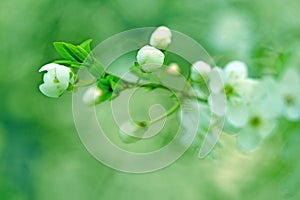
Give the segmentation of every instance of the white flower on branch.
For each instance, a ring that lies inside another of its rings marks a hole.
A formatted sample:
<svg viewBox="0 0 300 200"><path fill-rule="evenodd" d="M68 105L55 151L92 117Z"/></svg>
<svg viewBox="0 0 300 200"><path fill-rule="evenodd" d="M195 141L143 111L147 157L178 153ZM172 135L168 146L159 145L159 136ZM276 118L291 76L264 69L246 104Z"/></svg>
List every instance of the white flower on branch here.
<svg viewBox="0 0 300 200"><path fill-rule="evenodd" d="M69 86L69 85L74 83L74 78L73 74L68 67L61 65L53 63L50 63L40 68L39 72L48 71L44 75L43 79L44 83L39 86L40 91L46 96L55 98L60 96L66 91Z"/></svg>
<svg viewBox="0 0 300 200"><path fill-rule="evenodd" d="M248 119L248 105L252 98L253 99L254 88L257 83L259 83L255 80L247 78L247 66L243 63L239 61L234 61L227 64L223 71L221 68L215 67L210 74L209 86L211 91L211 94L209 100L213 100L215 102L209 101L213 112L218 115L224 115L225 110L224 108L226 105L226 118L228 122L234 126L239 127L244 126ZM221 101L222 99L226 99L226 102ZM217 100L220 99L220 101Z"/></svg>
<svg viewBox="0 0 300 200"><path fill-rule="evenodd" d="M282 113L288 120L295 121L300 119L300 92L299 88L300 84L300 78L299 74L295 69L291 68L286 70L286 71L283 75L279 83L280 87L280 96L284 103Z"/></svg>
<svg viewBox="0 0 300 200"><path fill-rule="evenodd" d="M239 147L244 151L248 152L253 150L257 147L259 143L270 135L276 124L275 122L276 118L280 115L282 109L283 103L279 95L279 89L278 85L274 79L270 77L264 77L255 87L255 92L251 103L248 108L249 116L245 125L239 132L237 136L237 142Z"/></svg>

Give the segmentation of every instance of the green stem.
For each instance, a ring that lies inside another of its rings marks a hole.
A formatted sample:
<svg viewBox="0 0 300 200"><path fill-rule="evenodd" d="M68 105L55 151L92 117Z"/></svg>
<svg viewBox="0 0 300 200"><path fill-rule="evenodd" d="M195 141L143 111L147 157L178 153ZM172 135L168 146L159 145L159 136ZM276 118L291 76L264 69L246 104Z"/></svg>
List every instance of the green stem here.
<svg viewBox="0 0 300 200"><path fill-rule="evenodd" d="M84 87L92 85L96 83L97 83L98 80L96 79L92 79L94 80L82 80L75 84L74 87L78 87L76 88L80 87Z"/></svg>
<svg viewBox="0 0 300 200"><path fill-rule="evenodd" d="M163 115L162 115L155 119L147 123L149 125L151 125L171 115L175 112L177 111L180 106L180 104L178 101L168 112Z"/></svg>
<svg viewBox="0 0 300 200"><path fill-rule="evenodd" d="M194 98L199 102L206 103L208 103L208 100L206 99L204 99L197 97Z"/></svg>
<svg viewBox="0 0 300 200"><path fill-rule="evenodd" d="M136 84L137 85L140 83L141 79L142 78L138 77Z"/></svg>
<svg viewBox="0 0 300 200"><path fill-rule="evenodd" d="M208 101L209 100L202 98L198 97L193 95L183 95L189 98L195 99L199 102L206 103L207 105Z"/></svg>

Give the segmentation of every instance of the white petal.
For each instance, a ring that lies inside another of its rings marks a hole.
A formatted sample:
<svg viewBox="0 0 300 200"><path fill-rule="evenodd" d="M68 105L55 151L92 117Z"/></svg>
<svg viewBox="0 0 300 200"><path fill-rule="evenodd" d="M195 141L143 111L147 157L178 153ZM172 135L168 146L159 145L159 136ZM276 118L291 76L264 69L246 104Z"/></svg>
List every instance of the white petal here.
<svg viewBox="0 0 300 200"><path fill-rule="evenodd" d="M196 100L185 99L181 104L181 112L178 112L178 116L181 122L183 137L178 140L181 144L186 146L191 144L194 139L195 135L194 133L199 129L200 115L200 109L199 111L200 105Z"/></svg>
<svg viewBox="0 0 300 200"><path fill-rule="evenodd" d="M242 80L248 77L248 72L246 64L240 61L232 61L226 65L224 70L226 79L228 82L233 83L237 81Z"/></svg>
<svg viewBox="0 0 300 200"><path fill-rule="evenodd" d="M266 99L261 99L261 104L257 106L260 106L260 110L264 110L263 116L270 119L271 118L275 118L279 116L282 112L283 108L283 102L281 98L277 95L273 94L275 95L270 95L265 98Z"/></svg>
<svg viewBox="0 0 300 200"><path fill-rule="evenodd" d="M53 69L55 69L60 66L61 66L61 65L54 63L51 63L47 64L41 67L39 71L39 72L46 71Z"/></svg>
<svg viewBox="0 0 300 200"><path fill-rule="evenodd" d="M182 108L182 112L178 112L178 114L181 120L182 126L187 129L191 129L191 127L194 127L197 123L199 119L199 106L200 104L195 100L184 100L181 105Z"/></svg>
<svg viewBox="0 0 300 200"><path fill-rule="evenodd" d="M65 90L61 88L58 84L48 84L44 83L39 86L40 91L45 95L49 97L57 98L58 97L62 94Z"/></svg>
<svg viewBox="0 0 300 200"><path fill-rule="evenodd" d="M45 73L43 77L43 81L46 83L53 83L54 80L56 76L55 69L50 69L52 70L48 70L47 73Z"/></svg>
<svg viewBox="0 0 300 200"><path fill-rule="evenodd" d="M300 83L300 79L299 72L297 71L293 68L288 68L283 75L281 79L281 84L283 84L286 88L286 86L289 87L293 85L299 85Z"/></svg>
<svg viewBox="0 0 300 200"><path fill-rule="evenodd" d="M214 67L211 72L210 75L210 79L209 86L210 90L214 93L220 93L218 92L222 92L220 91L224 89L223 77L223 73L222 69L218 68L219 67Z"/></svg>
<svg viewBox="0 0 300 200"><path fill-rule="evenodd" d="M253 108L260 112L263 116L264 118L268 118L269 119L274 118L280 115L282 111L283 105L283 101L280 95L279 85L273 78L269 77L264 77L255 87L253 90L254 97L252 103Z"/></svg>
<svg viewBox="0 0 300 200"><path fill-rule="evenodd" d="M71 72L69 68L61 65L59 65L58 67L57 65L56 72L56 76L59 81L65 88L66 89L68 87L70 78L70 72Z"/></svg>
<svg viewBox="0 0 300 200"><path fill-rule="evenodd" d="M284 109L284 114L286 118L292 121L296 121L300 119L300 106L296 106L297 105L293 106L285 106Z"/></svg>
<svg viewBox="0 0 300 200"><path fill-rule="evenodd" d="M250 152L254 150L258 145L259 144L261 139L259 135L256 132L249 128L245 128L238 134L237 138L237 142L240 149L246 152Z"/></svg>
<svg viewBox="0 0 300 200"><path fill-rule="evenodd" d="M275 128L276 124L273 120L266 119L262 119L262 123L260 127L258 128L258 132L259 132L262 139L263 139L269 136L273 130Z"/></svg>
<svg viewBox="0 0 300 200"><path fill-rule="evenodd" d="M242 79L244 80L240 80L236 82L235 82L234 86L234 90L243 98L248 101L250 101L254 100L255 95L256 91L257 90L255 90L258 83L259 82L253 79Z"/></svg>
<svg viewBox="0 0 300 200"><path fill-rule="evenodd" d="M219 116L221 116L225 115L226 111L226 97L224 93L220 93L214 94L216 93L211 93L208 100L209 102L210 107L212 112Z"/></svg>
<svg viewBox="0 0 300 200"><path fill-rule="evenodd" d="M226 116L229 123L236 127L241 127L245 125L248 120L249 116L249 113L248 108L243 102L239 102L235 101L236 102L230 101L228 101L227 108Z"/></svg>

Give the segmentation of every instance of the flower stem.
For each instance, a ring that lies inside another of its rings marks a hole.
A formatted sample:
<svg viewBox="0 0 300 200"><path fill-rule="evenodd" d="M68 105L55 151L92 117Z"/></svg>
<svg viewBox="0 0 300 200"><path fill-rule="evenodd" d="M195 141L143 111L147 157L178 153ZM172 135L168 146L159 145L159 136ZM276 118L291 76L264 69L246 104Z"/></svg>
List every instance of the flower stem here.
<svg viewBox="0 0 300 200"><path fill-rule="evenodd" d="M155 119L147 123L149 125L151 125L171 115L175 112L177 111L180 106L180 103L178 102L169 110L168 111L168 112L163 115L162 115Z"/></svg>
<svg viewBox="0 0 300 200"><path fill-rule="evenodd" d="M94 80L82 80L78 82L78 83L73 86L76 87L78 88L79 87L84 87L92 85L98 81L97 79L92 79Z"/></svg>

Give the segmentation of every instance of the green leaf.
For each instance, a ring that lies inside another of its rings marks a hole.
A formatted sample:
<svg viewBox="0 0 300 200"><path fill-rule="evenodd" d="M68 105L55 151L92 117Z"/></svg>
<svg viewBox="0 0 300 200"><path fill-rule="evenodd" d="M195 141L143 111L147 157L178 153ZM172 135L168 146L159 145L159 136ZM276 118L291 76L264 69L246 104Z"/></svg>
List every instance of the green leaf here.
<svg viewBox="0 0 300 200"><path fill-rule="evenodd" d="M66 50L63 42L54 42L53 44L55 48L59 55L63 57L64 59L69 60L76 61L76 59Z"/></svg>
<svg viewBox="0 0 300 200"><path fill-rule="evenodd" d="M80 44L81 47L86 50L87 53L90 53L91 51L91 45L92 39L89 39L85 41Z"/></svg>
<svg viewBox="0 0 300 200"><path fill-rule="evenodd" d="M106 92L113 92L113 90L110 79L109 80L109 76L104 76L100 78L100 81L99 79L97 86L98 84L98 87Z"/></svg>
<svg viewBox="0 0 300 200"><path fill-rule="evenodd" d="M81 55L79 56L82 56L83 59L86 59L89 54L85 49L78 45L73 47L75 48L74 51L79 51L77 52Z"/></svg>
<svg viewBox="0 0 300 200"><path fill-rule="evenodd" d="M53 43L56 50L64 59L69 60L76 61L80 63L82 63L88 55L87 51L80 46L76 46L72 44L63 42L55 42Z"/></svg>
<svg viewBox="0 0 300 200"><path fill-rule="evenodd" d="M87 55L87 52L86 54L81 51L82 48L80 49L76 46L72 44L66 43L63 44L63 45L68 53L73 56L73 58L79 62L83 62L85 59Z"/></svg>
<svg viewBox="0 0 300 200"><path fill-rule="evenodd" d="M98 62L97 61L87 66L88 70L94 77L98 79L100 77L104 74L104 69L102 65Z"/></svg>
<svg viewBox="0 0 300 200"><path fill-rule="evenodd" d="M70 67L76 68L80 68L82 64L76 61L66 60L57 60L55 61L54 62L54 63Z"/></svg>

